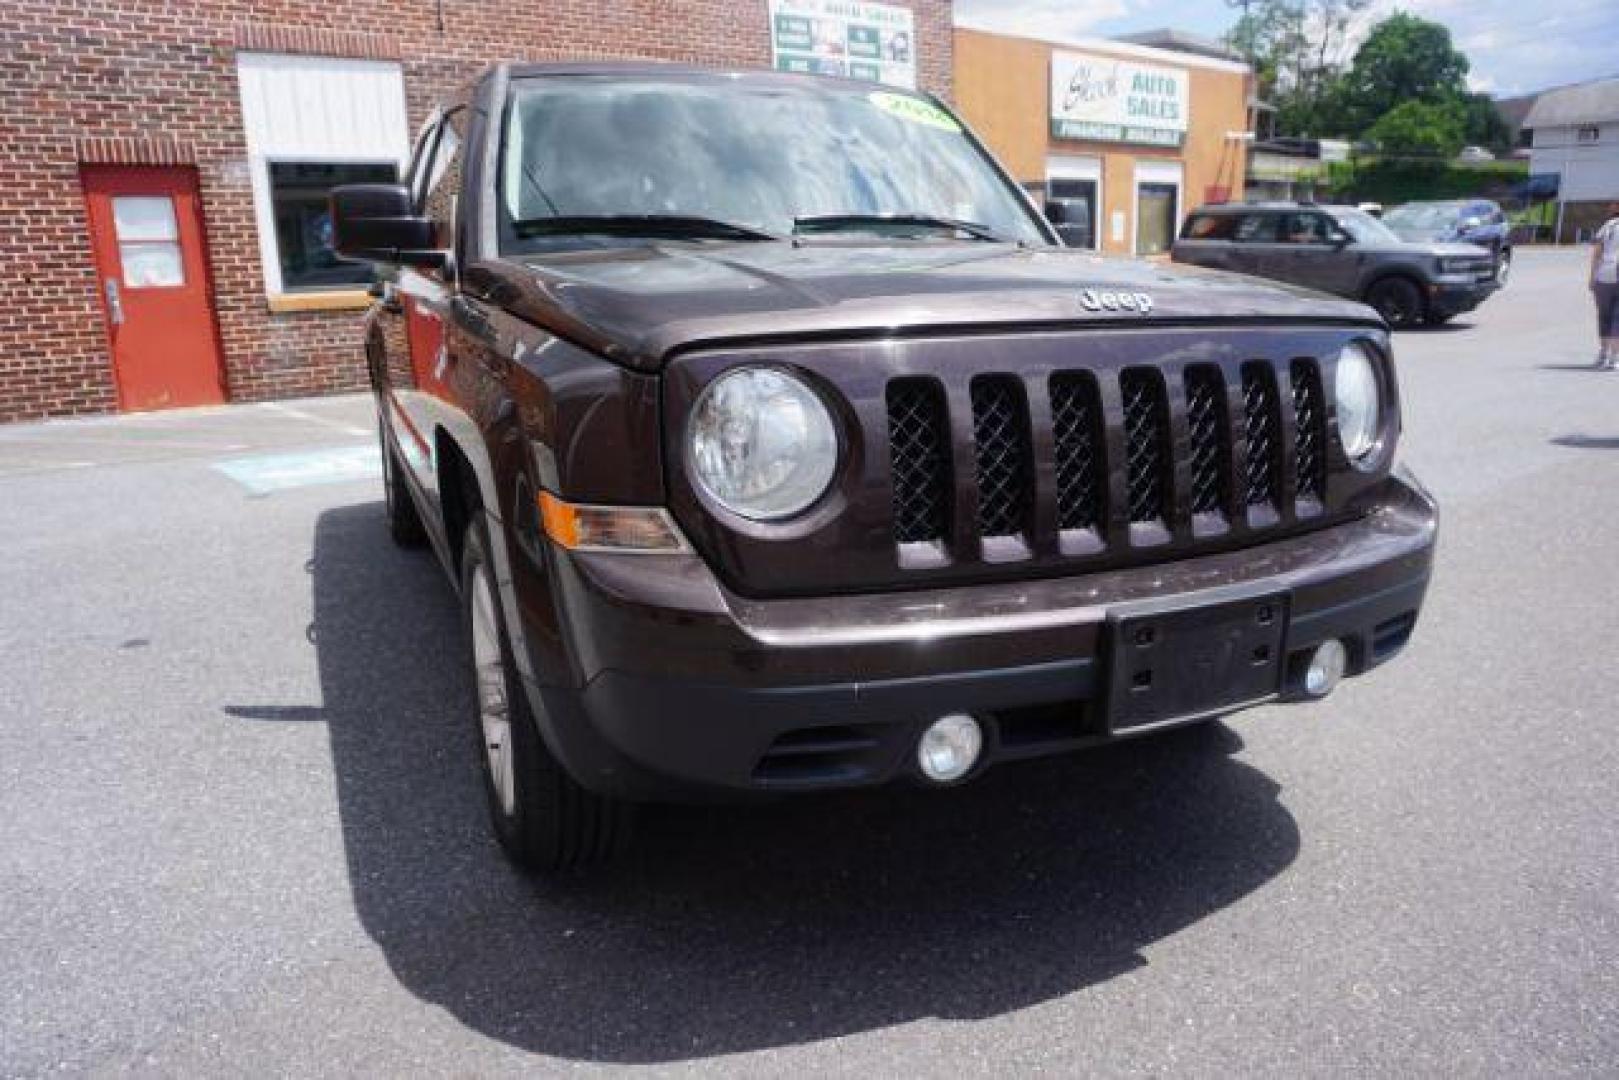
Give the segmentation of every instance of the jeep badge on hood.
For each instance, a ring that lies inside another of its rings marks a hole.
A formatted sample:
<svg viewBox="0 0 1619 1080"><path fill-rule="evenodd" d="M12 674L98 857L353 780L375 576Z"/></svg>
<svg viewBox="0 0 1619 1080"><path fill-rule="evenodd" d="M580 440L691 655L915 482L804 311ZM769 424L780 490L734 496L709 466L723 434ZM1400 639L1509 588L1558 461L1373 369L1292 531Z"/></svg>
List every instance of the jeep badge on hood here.
<svg viewBox="0 0 1619 1080"><path fill-rule="evenodd" d="M1149 314L1154 306L1150 294L1143 292L1117 292L1106 290L1085 289L1080 295L1081 306L1090 311L1132 311L1142 314Z"/></svg>

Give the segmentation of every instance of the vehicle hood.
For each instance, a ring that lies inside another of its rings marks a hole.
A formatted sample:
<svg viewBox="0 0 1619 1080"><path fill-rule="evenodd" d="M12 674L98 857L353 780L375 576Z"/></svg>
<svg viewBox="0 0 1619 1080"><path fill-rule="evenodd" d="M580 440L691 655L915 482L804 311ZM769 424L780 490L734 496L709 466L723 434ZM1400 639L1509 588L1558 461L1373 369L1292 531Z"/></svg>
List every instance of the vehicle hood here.
<svg viewBox="0 0 1619 1080"><path fill-rule="evenodd" d="M630 366L653 371L678 352L710 345L771 342L818 337L898 336L937 330L1198 321L1357 323L1382 326L1371 309L1300 288L1193 268L1102 257L1058 248L1024 249L999 244L926 243L703 244L681 242L478 262L466 268L464 286L524 320ZM1088 310L1081 300L1085 290L1143 293L1151 297L1151 312Z"/></svg>
<svg viewBox="0 0 1619 1080"><path fill-rule="evenodd" d="M1374 253L1395 253L1409 255L1422 255L1440 257L1474 257L1489 258L1491 254L1488 249L1478 245L1462 242L1451 242L1404 240L1399 244L1383 243L1372 245L1363 245L1352 250Z"/></svg>
<svg viewBox="0 0 1619 1080"><path fill-rule="evenodd" d="M1429 227L1418 227L1389 225L1385 220L1385 225L1402 240L1410 243L1427 244L1457 235L1453 226Z"/></svg>

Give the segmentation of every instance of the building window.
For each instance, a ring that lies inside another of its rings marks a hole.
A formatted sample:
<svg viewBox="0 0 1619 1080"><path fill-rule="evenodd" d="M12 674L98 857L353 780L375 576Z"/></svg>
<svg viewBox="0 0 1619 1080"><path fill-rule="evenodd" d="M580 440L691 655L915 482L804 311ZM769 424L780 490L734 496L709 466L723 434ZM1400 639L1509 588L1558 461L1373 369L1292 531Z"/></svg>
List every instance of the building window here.
<svg viewBox="0 0 1619 1080"><path fill-rule="evenodd" d="M338 288L365 284L373 278L369 265L339 259L333 249L327 197L334 186L351 183L388 183L397 181L397 166L380 163L330 163L272 162L268 164L270 193L274 217L274 231L283 291Z"/></svg>
<svg viewBox="0 0 1619 1080"><path fill-rule="evenodd" d="M1048 157L1045 199L1047 214L1066 246L1094 250L1100 249L1102 163L1100 158L1064 155Z"/></svg>
<svg viewBox="0 0 1619 1080"><path fill-rule="evenodd" d="M1600 127L1593 125L1580 127L1577 132L1577 142L1580 144L1597 144L1600 140Z"/></svg>
<svg viewBox="0 0 1619 1080"><path fill-rule="evenodd" d="M262 53L239 53L236 60L265 286L274 308L278 297L321 291L353 289L371 280L370 266L340 261L333 252L326 203L331 188L343 183L396 182L404 170L408 145L402 73L398 63Z"/></svg>
<svg viewBox="0 0 1619 1080"><path fill-rule="evenodd" d="M183 259L173 201L169 196L113 196L112 204L123 282L127 288L167 288L183 286L185 282Z"/></svg>
<svg viewBox="0 0 1619 1080"><path fill-rule="evenodd" d="M1048 183L1046 206L1059 208L1054 216L1057 231L1067 246L1093 250L1098 246L1095 223L1098 206L1098 181L1067 178L1052 178Z"/></svg>

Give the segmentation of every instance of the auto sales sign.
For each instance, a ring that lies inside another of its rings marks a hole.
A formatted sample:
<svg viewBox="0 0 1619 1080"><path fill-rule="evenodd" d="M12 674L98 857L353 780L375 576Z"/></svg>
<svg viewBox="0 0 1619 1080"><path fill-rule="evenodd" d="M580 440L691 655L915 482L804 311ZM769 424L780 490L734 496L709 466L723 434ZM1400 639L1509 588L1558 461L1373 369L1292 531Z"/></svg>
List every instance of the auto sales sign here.
<svg viewBox="0 0 1619 1080"><path fill-rule="evenodd" d="M1101 55L1053 52L1051 62L1051 133L1055 138L1179 147L1184 141L1189 115L1189 78L1185 70L1140 64Z"/></svg>

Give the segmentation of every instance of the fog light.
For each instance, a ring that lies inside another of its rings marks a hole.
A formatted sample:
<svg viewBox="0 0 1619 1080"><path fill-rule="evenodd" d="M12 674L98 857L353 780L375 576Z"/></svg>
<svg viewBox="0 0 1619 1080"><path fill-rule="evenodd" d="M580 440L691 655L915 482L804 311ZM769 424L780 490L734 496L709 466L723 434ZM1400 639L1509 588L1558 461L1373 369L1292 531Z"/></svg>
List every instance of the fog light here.
<svg viewBox="0 0 1619 1080"><path fill-rule="evenodd" d="M928 779L941 783L955 781L966 775L978 759L983 746L983 736L980 724L972 717L965 714L951 714L935 721L925 730L918 744L917 755L919 767Z"/></svg>
<svg viewBox="0 0 1619 1080"><path fill-rule="evenodd" d="M1310 697L1321 698L1332 692L1344 675L1347 663L1347 650L1341 641L1329 640L1316 648L1310 658L1304 679L1304 690Z"/></svg>

